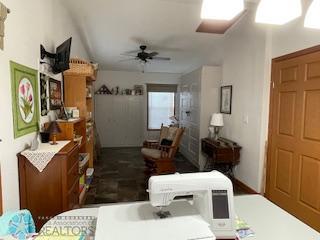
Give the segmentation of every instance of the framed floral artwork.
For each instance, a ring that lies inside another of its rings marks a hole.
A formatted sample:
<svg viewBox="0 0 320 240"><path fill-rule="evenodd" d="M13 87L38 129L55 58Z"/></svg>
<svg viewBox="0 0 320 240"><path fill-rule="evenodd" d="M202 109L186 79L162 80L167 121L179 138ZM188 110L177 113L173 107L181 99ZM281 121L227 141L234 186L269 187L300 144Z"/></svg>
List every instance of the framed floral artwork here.
<svg viewBox="0 0 320 240"><path fill-rule="evenodd" d="M10 64L11 72L12 100L14 128L14 137L17 138L30 133L38 131L39 114L38 103L38 71L27 67L11 61Z"/></svg>
<svg viewBox="0 0 320 240"><path fill-rule="evenodd" d="M49 83L49 92L50 110L57 110L61 108L62 104L62 90L61 81L60 81L50 78Z"/></svg>

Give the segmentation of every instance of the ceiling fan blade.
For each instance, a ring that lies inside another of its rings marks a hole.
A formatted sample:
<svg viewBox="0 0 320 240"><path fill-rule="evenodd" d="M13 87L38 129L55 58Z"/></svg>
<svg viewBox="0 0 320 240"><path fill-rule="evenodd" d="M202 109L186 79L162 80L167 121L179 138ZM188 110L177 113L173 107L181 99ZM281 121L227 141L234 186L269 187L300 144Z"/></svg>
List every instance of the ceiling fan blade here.
<svg viewBox="0 0 320 240"><path fill-rule="evenodd" d="M140 50L142 49L137 49L133 50L124 52L126 54L136 54L142 51Z"/></svg>
<svg viewBox="0 0 320 240"><path fill-rule="evenodd" d="M160 54L157 52L151 52L150 54L149 52L149 57L153 58L154 57Z"/></svg>
<svg viewBox="0 0 320 240"><path fill-rule="evenodd" d="M120 62L124 62L136 60L135 56L134 58L125 59L117 61L120 63Z"/></svg>
<svg viewBox="0 0 320 240"><path fill-rule="evenodd" d="M170 61L171 59L172 58L164 57L153 57L152 60L158 60L162 61L160 60L166 61Z"/></svg>
<svg viewBox="0 0 320 240"><path fill-rule="evenodd" d="M128 53L119 54L122 56L133 57L137 57L137 54L131 53L133 54Z"/></svg>

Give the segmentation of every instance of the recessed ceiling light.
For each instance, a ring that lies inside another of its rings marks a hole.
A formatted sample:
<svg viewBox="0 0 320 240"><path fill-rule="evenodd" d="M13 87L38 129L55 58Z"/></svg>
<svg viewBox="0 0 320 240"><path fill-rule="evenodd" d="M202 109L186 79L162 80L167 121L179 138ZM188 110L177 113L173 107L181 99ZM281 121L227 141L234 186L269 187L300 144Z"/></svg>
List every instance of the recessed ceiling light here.
<svg viewBox="0 0 320 240"><path fill-rule="evenodd" d="M258 7L256 17L256 22L261 23L271 24L278 25L283 25L287 23L296 18L301 16L302 12L301 0L261 0Z"/></svg>
<svg viewBox="0 0 320 240"><path fill-rule="evenodd" d="M304 26L308 28L313 28L320 29L320 0L314 0L310 6L307 12L305 20Z"/></svg>
<svg viewBox="0 0 320 240"><path fill-rule="evenodd" d="M225 20L231 20L244 10L244 0L203 0L201 15L201 18L204 19Z"/></svg>

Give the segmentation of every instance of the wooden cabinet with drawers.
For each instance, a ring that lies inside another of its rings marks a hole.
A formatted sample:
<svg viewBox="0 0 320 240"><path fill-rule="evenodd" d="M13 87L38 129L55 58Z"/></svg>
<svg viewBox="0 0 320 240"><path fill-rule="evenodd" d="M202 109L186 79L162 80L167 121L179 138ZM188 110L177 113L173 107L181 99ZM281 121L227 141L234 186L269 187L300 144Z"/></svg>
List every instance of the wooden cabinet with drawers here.
<svg viewBox="0 0 320 240"><path fill-rule="evenodd" d="M44 172L39 172L25 157L18 153L19 174L20 192L20 205L21 209L27 209L31 212L36 224L38 232L44 224L51 218L63 212L79 207L79 149L77 144L71 142L59 151L53 158L43 171Z"/></svg>
<svg viewBox="0 0 320 240"><path fill-rule="evenodd" d="M219 170L233 177L233 167L240 162L240 152L242 148L237 143L227 139L223 138L219 138L219 140L215 140L208 138L203 138L201 141L201 147L202 151L208 158L205 170L212 170L214 169Z"/></svg>

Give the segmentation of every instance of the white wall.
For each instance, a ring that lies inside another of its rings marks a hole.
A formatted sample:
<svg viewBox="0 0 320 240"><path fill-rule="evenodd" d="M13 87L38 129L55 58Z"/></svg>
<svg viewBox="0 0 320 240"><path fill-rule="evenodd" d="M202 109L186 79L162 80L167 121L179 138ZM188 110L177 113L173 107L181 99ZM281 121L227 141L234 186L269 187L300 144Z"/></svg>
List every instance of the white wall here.
<svg viewBox="0 0 320 240"><path fill-rule="evenodd" d="M146 86L147 83L166 84L178 84L180 80L181 74L161 73L148 73L136 72L114 71L100 71L98 75L98 82L95 86L96 90L100 88L104 83L109 89L119 86L121 90L127 88L132 89L134 85L142 85ZM157 139L159 133L154 131L147 131L147 101L146 88L145 90L143 100L143 139ZM109 98L103 96L96 98L97 103L95 104L103 105L103 101L108 101ZM100 131L99 133L101 138L102 139L110 137L107 132ZM102 122L102 120L100 121L97 118L97 121ZM137 109L138 112L141 109Z"/></svg>
<svg viewBox="0 0 320 240"><path fill-rule="evenodd" d="M272 57L277 57L294 52L318 45L320 44L320 30L314 29L304 28L304 17L302 17L284 26L278 27L274 27L272 30Z"/></svg>
<svg viewBox="0 0 320 240"><path fill-rule="evenodd" d="M225 126L222 133L227 137L237 141L243 148L241 152L241 160L240 165L236 167L235 174L237 178L258 192L263 191L265 163L265 149L267 141L269 110L269 99L271 75L271 59L277 57L320 44L320 30L307 29L303 27L304 16L284 26L271 26L254 23L254 16L255 10L251 10L248 17L244 19L235 27L227 33L224 44L223 85L232 84L234 88L233 97L233 108L232 115L225 115ZM245 123L247 118L248 124Z"/></svg>
<svg viewBox="0 0 320 240"><path fill-rule="evenodd" d="M13 131L13 125L10 70L9 61L12 60L27 66L38 70L39 49L41 42L48 50L52 50L69 36L73 36L72 54L86 58L87 54L84 49L72 24L69 20L68 14L64 8L60 5L60 1L54 0L31 0L27 1L19 0L3 0L2 2L10 8L11 12L6 20L5 41L5 50L0 52L0 114L1 118L0 131L0 138L4 141L0 143L0 154L2 181L2 189L4 210L14 210L19 209L19 194L17 161L16 154L24 149L26 144L30 144L31 140L35 137L34 133L14 140Z"/></svg>
<svg viewBox="0 0 320 240"><path fill-rule="evenodd" d="M215 66L216 67L210 66L204 66L202 69L201 93L201 98L200 103L201 101L200 122L200 139L208 137L209 133L209 127L211 119L212 114L220 111L219 100L220 93L220 89L222 78L222 68ZM207 161L207 156L201 152L201 145L200 143L199 150L200 154L199 155L199 165L200 169L204 169L205 165Z"/></svg>
<svg viewBox="0 0 320 240"><path fill-rule="evenodd" d="M266 33L260 26L253 24L254 20L250 12L248 17L243 19L237 26L227 33L225 40L224 47L223 78L223 85L233 85L232 115L224 115L225 125L222 132L223 136L235 141L242 147L240 164L235 168L235 177L257 191L260 189L261 177L261 165L264 161L261 161L261 131L263 96L263 92L265 88L265 61L266 55L265 51L266 41Z"/></svg>

